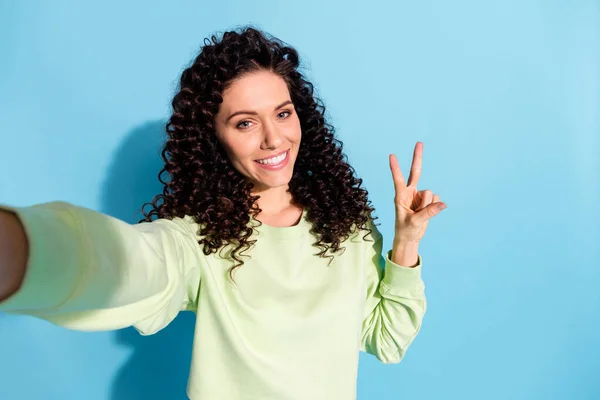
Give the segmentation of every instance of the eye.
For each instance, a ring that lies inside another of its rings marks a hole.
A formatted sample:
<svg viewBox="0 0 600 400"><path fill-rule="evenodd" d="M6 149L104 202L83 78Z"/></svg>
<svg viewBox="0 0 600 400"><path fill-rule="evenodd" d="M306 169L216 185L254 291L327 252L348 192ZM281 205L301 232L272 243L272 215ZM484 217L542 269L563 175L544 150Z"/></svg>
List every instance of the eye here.
<svg viewBox="0 0 600 400"><path fill-rule="evenodd" d="M236 125L236 128L241 129L247 129L251 126L247 125L242 125L245 124L249 124L252 122L245 120L241 121Z"/></svg>
<svg viewBox="0 0 600 400"><path fill-rule="evenodd" d="M279 117L283 114L288 114L284 117L281 118L287 118L290 114L291 116L291 112L289 111L283 111L279 113L278 116Z"/></svg>

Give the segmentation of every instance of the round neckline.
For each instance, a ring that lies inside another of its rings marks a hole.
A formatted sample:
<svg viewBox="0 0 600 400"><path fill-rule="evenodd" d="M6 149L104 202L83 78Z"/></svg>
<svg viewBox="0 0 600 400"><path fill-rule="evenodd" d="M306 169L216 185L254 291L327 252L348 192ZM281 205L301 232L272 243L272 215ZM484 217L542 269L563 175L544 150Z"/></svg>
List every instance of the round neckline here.
<svg viewBox="0 0 600 400"><path fill-rule="evenodd" d="M253 218L252 219L255 224L254 228L259 232L259 235L262 235L277 239L287 239L296 238L302 236L306 231L307 233L308 222L306 219L307 211L304 207L299 222L292 226L279 227L268 225Z"/></svg>

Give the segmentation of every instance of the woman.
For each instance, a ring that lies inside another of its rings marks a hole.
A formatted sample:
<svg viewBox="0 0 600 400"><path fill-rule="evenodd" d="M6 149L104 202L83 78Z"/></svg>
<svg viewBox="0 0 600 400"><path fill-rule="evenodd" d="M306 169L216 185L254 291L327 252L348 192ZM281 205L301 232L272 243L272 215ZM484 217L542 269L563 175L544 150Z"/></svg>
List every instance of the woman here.
<svg viewBox="0 0 600 400"><path fill-rule="evenodd" d="M341 143L334 138L332 127L325 122L324 107L315 101L312 85L300 74L297 51L251 27L209 40L191 66L183 72L167 129L169 136L162 153L168 178L162 195L156 197L142 222L132 225L95 211L59 201L27 207L3 207L0 223L0 311L36 316L66 328L89 331L110 330L133 326L143 335L154 334L168 325L182 309L198 312L188 392L190 399L212 400L261 399L355 399L359 349L372 354L385 363L398 363L420 329L426 306L418 245L429 221L444 204L429 190L417 191L422 159L422 143L417 143L409 179L406 184L395 157L389 157L395 186L396 223L392 250L382 254L382 236L374 224L367 194L343 157Z"/></svg>

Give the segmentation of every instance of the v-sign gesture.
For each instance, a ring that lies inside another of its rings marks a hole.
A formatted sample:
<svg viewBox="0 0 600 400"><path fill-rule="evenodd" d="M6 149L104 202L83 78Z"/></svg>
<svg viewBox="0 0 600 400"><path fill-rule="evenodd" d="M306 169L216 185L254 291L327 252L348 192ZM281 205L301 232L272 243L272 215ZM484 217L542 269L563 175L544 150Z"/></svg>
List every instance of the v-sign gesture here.
<svg viewBox="0 0 600 400"><path fill-rule="evenodd" d="M418 141L415 147L409 179L407 184L402 173L396 157L392 153L390 156L390 166L393 178L395 189L395 196L394 200L396 213L395 226L395 234L394 243L403 245L416 244L422 239L430 219L446 208L446 204L440 201L439 195L433 193L429 190L418 191L417 186L421 174L422 166L423 143Z"/></svg>

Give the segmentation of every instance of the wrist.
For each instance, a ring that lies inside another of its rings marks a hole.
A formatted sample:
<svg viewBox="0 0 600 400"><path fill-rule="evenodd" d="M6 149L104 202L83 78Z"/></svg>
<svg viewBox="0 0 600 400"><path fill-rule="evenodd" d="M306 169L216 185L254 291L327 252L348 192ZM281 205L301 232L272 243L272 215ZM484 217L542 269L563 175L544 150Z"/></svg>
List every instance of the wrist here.
<svg viewBox="0 0 600 400"><path fill-rule="evenodd" d="M418 263L418 252L419 242L407 242L394 240L394 243L392 248L391 261L398 265L407 267L411 268L415 267Z"/></svg>

